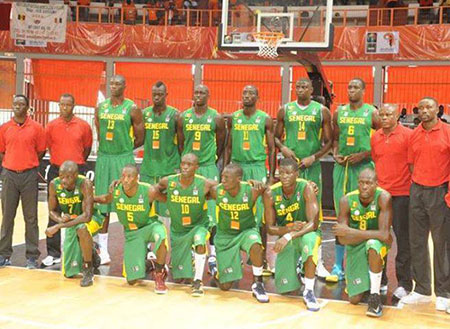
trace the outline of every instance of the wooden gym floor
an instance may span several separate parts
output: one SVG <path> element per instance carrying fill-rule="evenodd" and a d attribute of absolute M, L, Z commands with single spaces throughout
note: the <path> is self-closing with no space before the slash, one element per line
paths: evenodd
<path fill-rule="evenodd" d="M 24 223 L 19 205 L 14 234 L 14 245 L 13 266 L 0 269 L 0 329 L 52 328 L 51 329 L 150 327 L 165 328 L 196 328 L 200 327 L 217 328 L 306 328 L 310 327 L 341 328 L 349 329 L 357 325 L 366 328 L 450 328 L 450 315 L 435 311 L 434 304 L 398 307 L 391 297 L 396 284 L 393 266 L 393 260 L 396 250 L 393 246 L 388 264 L 389 291 L 386 297 L 383 317 L 379 319 L 368 318 L 365 314 L 367 305 L 354 306 L 345 301 L 344 284 L 327 285 L 322 281 L 316 280 L 316 295 L 321 297 L 322 310 L 316 313 L 307 311 L 301 299 L 297 296 L 280 296 L 272 293 L 270 304 L 258 304 L 248 291 L 251 283 L 251 273 L 249 267 L 245 267 L 244 279 L 237 285 L 234 291 L 224 292 L 212 287 L 206 287 L 205 296 L 200 298 L 191 298 L 189 286 L 168 283 L 169 291 L 168 295 L 160 296 L 153 293 L 153 281 L 145 281 L 140 285 L 132 287 L 127 285 L 124 279 L 120 277 L 123 239 L 120 225 L 114 222 L 110 227 L 109 249 L 113 264 L 101 267 L 102 275 L 96 276 L 94 286 L 87 288 L 79 288 L 79 279 L 65 279 L 58 270 L 60 266 L 32 271 L 24 269 Z M 39 202 L 40 249 L 42 258 L 46 257 L 44 232 L 47 222 L 47 203 Z M 329 269 L 333 261 L 334 242 L 329 232 L 330 224 L 324 224 L 324 258 Z M 273 292 L 273 279 L 267 277 L 264 282 L 269 292 Z M 208 285 L 210 278 L 205 272 L 204 282 Z M 273 260 L 273 253 L 268 252 L 269 260 Z"/>

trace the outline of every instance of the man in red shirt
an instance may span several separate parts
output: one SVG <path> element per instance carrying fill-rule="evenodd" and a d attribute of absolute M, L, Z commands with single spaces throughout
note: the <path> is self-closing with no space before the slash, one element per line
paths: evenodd
<path fill-rule="evenodd" d="M 12 238 L 15 218 L 19 202 L 21 200 L 25 224 L 25 231 L 27 268 L 34 270 L 37 266 L 37 260 L 40 254 L 38 247 L 39 237 L 37 215 L 38 193 L 38 169 L 39 163 L 45 153 L 46 147 L 44 130 L 42 126 L 30 118 L 27 114 L 29 107 L 29 99 L 23 95 L 16 95 L 13 99 L 13 116 L 11 120 L 0 127 L 0 157 L 3 169 L 1 174 L 2 184 L 1 200 L 2 204 L 2 220 L 0 238 L 0 267 L 11 265 L 10 258 L 12 254 Z"/>
<path fill-rule="evenodd" d="M 64 162 L 69 160 L 75 162 L 79 168 L 79 172 L 83 175 L 86 171 L 85 163 L 90 153 L 92 145 L 92 130 L 87 122 L 73 115 L 75 103 L 74 97 L 70 94 L 63 94 L 60 98 L 59 106 L 60 110 L 60 117 L 47 124 L 45 131 L 47 144 L 50 154 L 50 168 L 47 175 L 47 182 L 48 184 L 59 175 L 59 168 Z M 61 240 L 59 231 L 51 237 L 47 237 L 47 257 L 42 260 L 43 266 L 50 266 L 56 263 L 60 263 L 61 251 L 60 246 Z M 48 228 L 57 224 L 49 218 Z M 49 190 L 47 185 L 47 192 Z"/>
<path fill-rule="evenodd" d="M 400 300 L 403 304 L 431 303 L 431 269 L 428 244 L 430 230 L 434 248 L 434 289 L 436 296 L 436 310 L 445 311 L 450 301 L 449 272 L 448 257 L 446 251 L 446 245 L 450 239 L 448 235 L 450 222 L 449 217 L 450 211 L 445 202 L 445 198 L 450 172 L 450 126 L 443 123 L 437 118 L 438 104 L 434 98 L 425 97 L 418 104 L 418 115 L 422 123 L 416 128 L 411 136 L 408 151 L 408 162 L 412 170 L 412 185 L 410 191 L 410 204 L 409 208 L 410 226 L 410 236 L 412 275 L 415 285 L 414 291 Z"/>
<path fill-rule="evenodd" d="M 371 154 L 374 161 L 379 186 L 389 192 L 392 196 L 393 220 L 393 226 L 397 242 L 397 254 L 395 260 L 396 275 L 398 283 L 398 288 L 394 291 L 394 295 L 399 299 L 406 296 L 412 289 L 411 262 L 409 239 L 409 221 L 408 217 L 409 199 L 409 193 L 411 182 L 411 175 L 408 164 L 408 149 L 409 139 L 413 131 L 410 129 L 398 124 L 399 113 L 396 105 L 386 104 L 381 107 L 379 114 L 382 128 L 374 133 L 371 139 Z"/>

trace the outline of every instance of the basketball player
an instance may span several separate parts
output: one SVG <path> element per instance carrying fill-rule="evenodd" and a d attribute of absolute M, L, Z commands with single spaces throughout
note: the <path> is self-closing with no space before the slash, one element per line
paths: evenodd
<path fill-rule="evenodd" d="M 238 164 L 242 168 L 243 172 L 242 180 L 246 181 L 251 179 L 267 183 L 267 178 L 266 159 L 269 158 L 269 184 L 273 183 L 274 179 L 275 163 L 275 154 L 273 132 L 273 121 L 271 117 L 263 111 L 256 108 L 256 104 L 258 100 L 258 89 L 253 86 L 249 85 L 244 87 L 242 95 L 243 108 L 233 113 L 231 118 L 228 122 L 228 129 L 229 131 L 227 145 L 224 160 L 225 165 L 230 162 Z M 265 250 L 267 236 L 264 225 L 262 225 L 263 211 L 263 207 L 262 200 L 258 198 L 256 208 L 256 217 L 258 224 L 261 228 L 261 236 L 263 240 L 263 245 Z"/>
<path fill-rule="evenodd" d="M 177 133 L 178 137 L 178 147 L 182 155 L 193 153 L 198 157 L 199 165 L 197 174 L 211 180 L 219 181 L 219 172 L 216 163 L 223 154 L 226 131 L 224 119 L 216 110 L 209 107 L 208 102 L 210 94 L 207 86 L 203 85 L 197 85 L 194 90 L 193 108 L 188 109 L 179 116 Z M 212 222 L 210 244 L 210 257 L 208 261 L 209 270 L 214 275 L 216 268 L 214 240 L 216 217 L 214 200 L 208 200 L 208 215 L 212 218 Z"/>
<path fill-rule="evenodd" d="M 264 192 L 265 188 L 261 183 L 252 187 L 249 183 L 241 181 L 244 172 L 238 164 L 229 164 L 224 169 L 222 173 L 222 183 L 218 185 L 216 189 L 210 192 L 210 196 L 216 200 L 217 206 L 217 233 L 215 239 L 217 254 L 219 287 L 223 290 L 229 290 L 233 282 L 242 279 L 242 269 L 240 252 L 242 250 L 246 252 L 252 265 L 254 280 L 252 287 L 253 296 L 261 303 L 269 302 L 269 298 L 266 292 L 262 281 L 264 252 L 263 251 L 262 242 L 255 216 L 256 209 L 256 201 Z"/>
<path fill-rule="evenodd" d="M 120 75 L 116 75 L 111 78 L 110 83 L 111 98 L 107 99 L 98 105 L 95 112 L 95 123 L 99 144 L 98 153 L 95 170 L 95 190 L 97 195 L 99 195 L 107 193 L 110 182 L 119 178 L 121 171 L 125 164 L 134 163 L 133 149 L 142 145 L 144 138 L 144 127 L 141 110 L 131 100 L 124 98 L 124 91 L 126 87 L 125 78 Z M 100 205 L 100 211 L 105 214 L 105 222 L 102 231 L 99 235 L 100 255 L 103 264 L 109 263 L 110 259 L 107 246 L 108 238 L 107 234 L 109 222 L 110 205 Z"/>
<path fill-rule="evenodd" d="M 348 94 L 349 104 L 340 107 L 333 113 L 333 156 L 336 161 L 333 172 L 333 182 L 334 204 L 337 215 L 339 211 L 340 198 L 347 193 L 356 189 L 358 185 L 358 177 L 360 172 L 366 168 L 375 168 L 371 158 L 371 151 L 370 142 L 372 129 L 379 129 L 381 126 L 377 110 L 371 105 L 364 103 L 363 99 L 365 91 L 365 82 L 359 78 L 354 78 L 349 82 L 348 89 Z M 331 276 L 327 277 L 327 281 L 336 282 L 344 279 L 343 263 L 345 248 L 336 239 L 335 254 L 335 263 L 331 272 Z"/>
<path fill-rule="evenodd" d="M 84 288 L 93 284 L 94 268 L 100 266 L 100 260 L 93 246 L 92 236 L 100 230 L 103 224 L 103 216 L 99 213 L 93 213 L 93 186 L 90 180 L 79 174 L 78 165 L 72 161 L 64 161 L 59 169 L 59 176 L 53 179 L 49 185 L 49 191 L 48 206 L 50 219 L 57 224 L 46 228 L 46 235 L 50 237 L 58 233 L 61 228 L 66 228 L 63 246 L 62 273 L 66 277 L 72 277 L 82 272 L 83 277 L 79 284 Z"/>
<path fill-rule="evenodd" d="M 160 193 L 164 193 L 167 198 L 166 204 L 170 217 L 171 259 L 172 276 L 175 280 L 182 279 L 193 279 L 192 290 L 192 296 L 196 297 L 204 295 L 202 283 L 204 268 L 206 260 L 206 243 L 209 236 L 208 228 L 210 226 L 207 208 L 206 197 L 213 188 L 217 185 L 216 181 L 207 179 L 196 174 L 199 165 L 197 156 L 189 153 L 182 157 L 180 168 L 182 173 L 162 178 L 156 186 Z M 192 261 L 192 248 L 194 248 L 194 271 Z"/>
<path fill-rule="evenodd" d="M 177 109 L 165 103 L 168 94 L 166 85 L 163 82 L 159 81 L 152 86 L 152 97 L 153 105 L 143 110 L 143 116 L 145 131 L 144 154 L 142 165 L 140 169 L 140 181 L 152 184 L 157 184 L 161 177 L 172 175 L 179 168 L 180 162 L 180 157 L 178 150 L 176 136 L 177 125 L 176 124 L 179 114 Z M 159 216 L 167 216 L 165 204 L 163 203 L 155 202 L 156 211 Z"/>
<path fill-rule="evenodd" d="M 147 244 L 153 242 L 156 256 L 156 270 L 153 275 L 155 282 L 155 292 L 158 294 L 167 294 L 167 288 L 164 281 L 166 276 L 165 263 L 167 251 L 166 230 L 163 224 L 157 220 L 155 211 L 152 202 L 158 198 L 158 194 L 154 188 L 146 183 L 142 183 L 138 181 L 138 170 L 134 164 L 128 164 L 123 168 L 121 178 L 117 185 L 113 183 L 108 194 L 94 197 L 94 201 L 99 203 L 106 204 L 111 203 L 113 211 L 117 213 L 119 221 L 124 227 L 125 242 L 123 255 L 124 261 L 124 276 L 129 284 L 133 285 L 146 277 L 146 266 Z M 165 201 L 163 198 L 158 201 Z"/>
<path fill-rule="evenodd" d="M 371 168 L 366 168 L 360 173 L 358 181 L 358 189 L 345 195 L 340 201 L 340 211 L 338 215 L 338 223 L 333 226 L 333 232 L 337 237 L 342 245 L 346 246 L 347 255 L 346 262 L 347 266 L 346 273 L 347 290 L 351 304 L 359 304 L 365 292 L 370 290 L 367 315 L 373 317 L 380 317 L 382 313 L 382 305 L 380 297 L 380 290 L 383 268 L 389 248 L 392 242 L 392 237 L 390 233 L 390 228 L 392 220 L 392 203 L 390 194 L 377 186 L 377 178 L 375 173 Z"/>
<path fill-rule="evenodd" d="M 317 197 L 320 209 L 320 220 L 322 220 L 321 202 L 322 200 L 322 176 L 320 159 L 329 152 L 332 145 L 332 138 L 331 115 L 329 109 L 317 102 L 311 99 L 313 91 L 312 81 L 307 78 L 301 78 L 295 84 L 297 100 L 289 103 L 280 108 L 277 115 L 277 124 L 275 130 L 275 143 L 285 158 L 292 158 L 299 162 L 301 178 L 314 182 L 319 187 L 319 193 Z M 317 273 L 319 277 L 326 278 L 329 274 L 323 264 L 320 247 L 319 252 L 319 262 L 317 268 Z"/>
<path fill-rule="evenodd" d="M 264 194 L 265 217 L 268 233 L 279 237 L 274 246 L 274 250 L 277 254 L 275 269 L 275 285 L 279 293 L 285 293 L 297 290 L 300 286 L 296 270 L 298 259 L 302 257 L 305 276 L 305 288 L 303 294 L 303 298 L 308 310 L 317 311 L 321 308 L 314 294 L 315 274 L 318 256 L 317 252 L 321 242 L 321 232 L 319 228 L 319 206 L 313 186 L 306 180 L 298 178 L 298 162 L 291 158 L 285 158 L 281 160 L 279 168 L 280 182 L 273 185 Z"/>

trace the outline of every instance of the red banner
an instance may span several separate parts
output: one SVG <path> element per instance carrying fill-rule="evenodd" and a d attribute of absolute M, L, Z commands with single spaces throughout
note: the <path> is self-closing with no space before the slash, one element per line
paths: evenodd
<path fill-rule="evenodd" d="M 89 56 L 106 56 L 162 58 L 197 59 L 259 59 L 255 54 L 245 54 L 224 52 L 217 49 L 217 28 L 172 26 L 135 26 L 112 24 L 73 23 L 68 24 L 66 42 L 61 44 L 50 43 L 44 48 L 14 46 L 14 40 L 10 39 L 9 31 L 0 31 L 0 51 L 7 52 L 17 52 L 82 55 Z M 325 60 L 365 60 L 369 61 L 382 60 L 450 60 L 449 46 L 450 42 L 450 25 L 409 25 L 411 26 L 381 27 L 335 27 L 334 51 L 321 53 L 321 58 Z M 400 36 L 400 48 L 398 54 L 365 54 L 365 35 L 366 31 L 398 31 Z M 302 54 L 304 59 L 309 54 Z"/>

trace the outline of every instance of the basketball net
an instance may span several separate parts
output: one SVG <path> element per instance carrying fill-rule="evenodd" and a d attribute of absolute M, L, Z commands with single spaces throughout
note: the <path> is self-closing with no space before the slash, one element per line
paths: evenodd
<path fill-rule="evenodd" d="M 280 32 L 258 32 L 253 34 L 255 40 L 258 44 L 259 48 L 258 56 L 265 58 L 269 58 L 273 59 L 279 56 L 277 52 L 278 47 L 281 43 L 284 37 L 284 34 Z"/>

